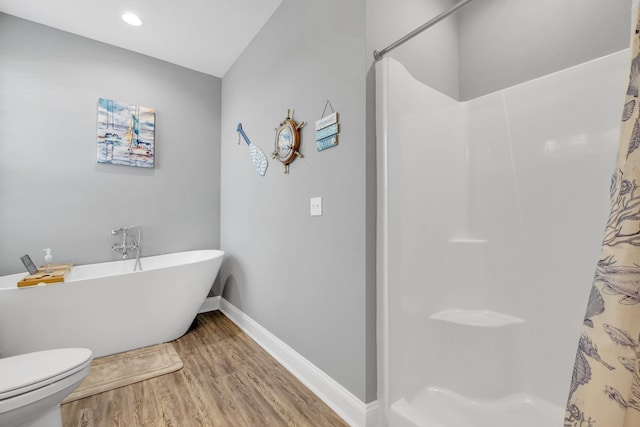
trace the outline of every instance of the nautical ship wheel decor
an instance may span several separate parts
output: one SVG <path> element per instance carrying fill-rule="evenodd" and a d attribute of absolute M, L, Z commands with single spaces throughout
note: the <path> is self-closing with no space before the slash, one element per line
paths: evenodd
<path fill-rule="evenodd" d="M 298 157 L 304 157 L 299 151 L 300 143 L 300 136 L 299 129 L 303 127 L 305 123 L 301 121 L 298 125 L 292 118 L 291 109 L 288 109 L 287 118 L 281 122 L 279 127 L 275 129 L 275 150 L 272 154 L 272 158 L 276 159 L 282 163 L 284 167 L 284 173 L 288 175 L 289 165 Z"/>

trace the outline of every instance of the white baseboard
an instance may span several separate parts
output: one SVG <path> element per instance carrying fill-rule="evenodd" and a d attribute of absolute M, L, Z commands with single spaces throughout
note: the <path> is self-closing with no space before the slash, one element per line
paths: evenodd
<path fill-rule="evenodd" d="M 380 417 L 378 400 L 366 404 L 365 410 L 365 423 L 366 427 L 379 427 L 379 419 Z"/>
<path fill-rule="evenodd" d="M 366 404 L 325 373 L 247 315 L 224 299 L 220 299 L 219 304 L 221 311 L 303 383 L 332 409 L 346 422 L 351 426 L 358 427 L 377 427 L 379 410 L 377 401 Z"/>
<path fill-rule="evenodd" d="M 198 313 L 202 313 L 206 312 L 215 311 L 220 309 L 220 303 L 221 297 L 219 296 L 215 296 L 213 297 L 207 297 L 203 303 L 202 304 L 198 312 Z"/>

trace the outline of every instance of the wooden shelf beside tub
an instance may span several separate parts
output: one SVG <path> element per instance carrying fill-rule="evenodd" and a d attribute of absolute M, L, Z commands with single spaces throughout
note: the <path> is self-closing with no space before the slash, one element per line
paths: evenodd
<path fill-rule="evenodd" d="M 53 264 L 47 267 L 41 266 L 35 274 L 26 276 L 24 279 L 17 283 L 17 287 L 23 287 L 37 285 L 41 283 L 49 284 L 54 283 L 64 282 L 72 267 L 72 263 L 68 263 L 66 264 Z M 47 274 L 46 269 L 52 270 Z"/>

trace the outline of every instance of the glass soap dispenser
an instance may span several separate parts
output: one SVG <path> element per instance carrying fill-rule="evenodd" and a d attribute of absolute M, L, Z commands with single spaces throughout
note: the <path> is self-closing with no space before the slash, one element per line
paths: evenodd
<path fill-rule="evenodd" d="M 42 250 L 45 252 L 44 261 L 45 259 L 45 271 L 46 273 L 50 273 L 53 271 L 51 267 L 51 265 L 53 257 L 51 253 L 51 248 L 47 248 Z"/>

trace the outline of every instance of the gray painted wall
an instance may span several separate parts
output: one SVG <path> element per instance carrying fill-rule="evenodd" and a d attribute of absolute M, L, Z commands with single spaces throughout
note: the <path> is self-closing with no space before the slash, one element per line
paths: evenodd
<path fill-rule="evenodd" d="M 468 100 L 624 49 L 629 45 L 629 21 L 631 0 L 604 1 L 600 0 L 476 0 L 387 55 L 401 62 L 415 78 L 455 99 Z M 383 48 L 405 35 L 452 5 L 454 0 L 367 0 L 367 13 L 368 19 L 367 36 L 371 51 Z"/>
<path fill-rule="evenodd" d="M 191 249 L 219 248 L 220 137 L 221 79 L 213 77 L 145 56 L 0 13 L 0 275 L 25 271 L 18 258 L 28 252 L 37 264 L 43 263 L 42 248 L 52 247 L 55 262 L 71 261 L 78 265 L 116 259 L 109 247 L 115 241 L 109 230 L 123 225 L 140 224 L 143 228 L 143 255 L 150 255 Z M 154 170 L 96 163 L 96 101 L 100 97 L 156 108 L 156 165 Z"/>
<path fill-rule="evenodd" d="M 399 61 L 417 78 L 437 90 L 455 99 L 459 98 L 458 65 L 458 31 L 457 16 L 453 15 L 385 55 Z M 367 0 L 367 39 L 369 44 L 367 59 L 373 59 L 373 50 L 381 50 L 452 6 L 455 0 Z"/>
<path fill-rule="evenodd" d="M 372 261 L 370 219 L 376 212 L 367 210 L 368 175 L 365 113 L 367 68 L 365 32 L 365 0 L 285 0 L 223 79 L 222 94 L 222 150 L 221 243 L 228 255 L 221 271 L 224 297 L 325 372 L 363 401 L 370 402 L 376 399 L 375 334 L 375 280 Z M 238 142 L 236 127 L 239 121 L 252 142 L 268 153 L 273 152 L 274 130 L 285 117 L 288 109 L 292 107 L 294 120 L 307 122 L 301 133 L 303 158 L 295 159 L 287 176 L 277 161 L 271 159 L 266 176 L 262 177 L 253 169 L 247 146 Z M 330 100 L 340 119 L 339 146 L 319 153 L 315 147 L 314 122 L 321 117 L 326 100 Z M 323 197 L 323 216 L 309 217 L 310 197 Z"/>
<path fill-rule="evenodd" d="M 459 12 L 460 99 L 471 99 L 624 49 L 629 45 L 629 31 L 631 0 L 604 1 L 600 0 L 477 0 Z"/>

